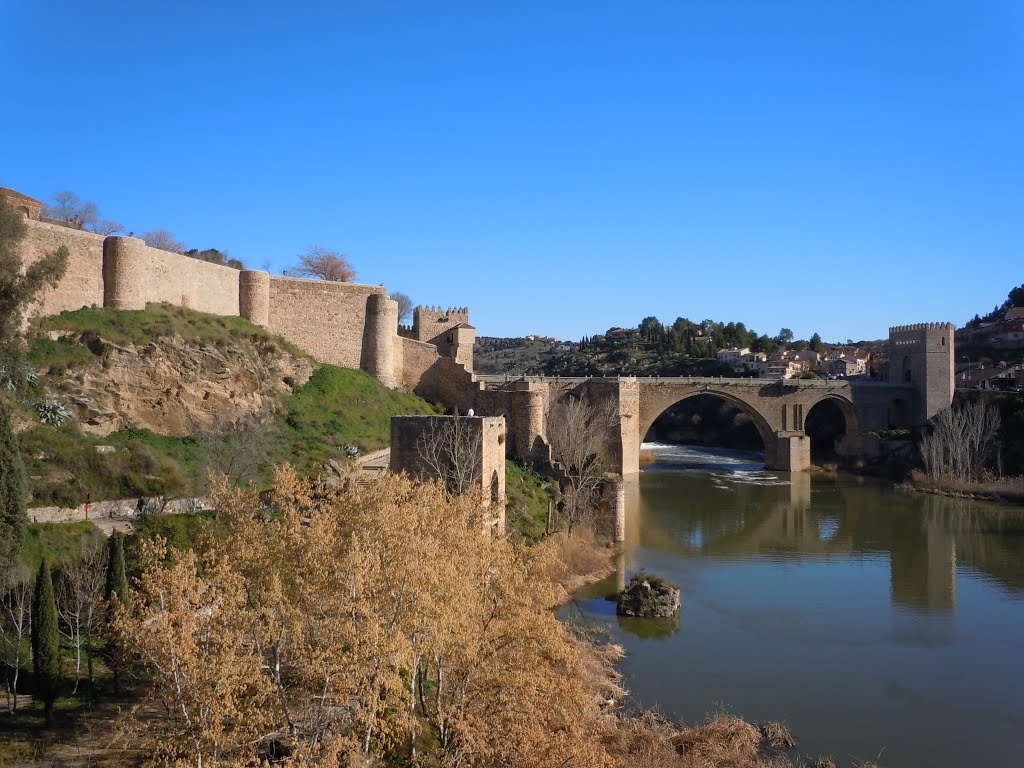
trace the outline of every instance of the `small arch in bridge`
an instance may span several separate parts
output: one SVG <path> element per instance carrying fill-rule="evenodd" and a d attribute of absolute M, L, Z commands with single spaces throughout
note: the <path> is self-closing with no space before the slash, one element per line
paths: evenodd
<path fill-rule="evenodd" d="M 811 453 L 813 459 L 824 460 L 833 459 L 847 455 L 859 455 L 862 451 L 859 421 L 852 403 L 844 398 L 833 395 L 827 395 L 810 407 L 805 418 L 805 431 L 811 441 Z"/>

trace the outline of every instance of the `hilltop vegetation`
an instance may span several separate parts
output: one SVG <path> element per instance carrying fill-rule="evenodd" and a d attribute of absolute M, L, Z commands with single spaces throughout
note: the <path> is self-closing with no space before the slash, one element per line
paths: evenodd
<path fill-rule="evenodd" d="M 210 469 L 226 472 L 236 482 L 266 485 L 272 467 L 288 461 L 306 476 L 331 472 L 331 462 L 344 462 L 354 451 L 369 452 L 388 445 L 391 415 L 436 412 L 435 407 L 415 395 L 389 389 L 362 371 L 326 365 L 316 368 L 305 383 L 286 380 L 243 405 L 240 399 L 220 401 L 216 420 L 187 434 L 169 435 L 142 428 L 124 428 L 105 435 L 88 434 L 74 418 L 58 425 L 41 423 L 24 406 L 19 408 L 22 423 L 29 426 L 18 436 L 34 505 L 81 505 L 89 492 L 94 500 L 146 496 L 185 496 L 205 493 Z M 216 316 L 160 305 L 150 305 L 144 312 L 93 308 L 42 319 L 30 341 L 28 359 L 40 376 L 35 387 L 42 396 L 60 397 L 66 391 L 80 392 L 86 374 L 97 377 L 100 391 L 106 387 L 104 376 L 112 376 L 111 359 L 120 367 L 137 355 L 140 367 L 161 354 L 188 355 L 216 354 L 218 364 L 254 359 L 272 370 L 280 358 L 307 358 L 304 352 L 241 318 Z M 227 380 L 233 386 L 239 386 L 237 373 Z M 178 400 L 197 394 L 183 391 Z M 251 411 L 254 402 L 263 409 Z M 18 409 L 14 397 L 6 398 Z"/>
<path fill-rule="evenodd" d="M 758 333 L 741 322 L 720 322 L 709 319 L 697 322 L 679 316 L 672 324 L 663 324 L 655 317 L 646 317 L 633 329 L 611 328 L 604 333 L 582 338 L 579 342 L 563 342 L 485 337 L 478 339 L 475 351 L 476 369 L 482 373 L 509 373 L 558 376 L 604 376 L 635 375 L 639 376 L 734 375 L 731 368 L 719 366 L 716 356 L 721 349 L 744 348 L 770 355 L 785 349 L 824 351 L 826 346 L 817 332 L 808 340 L 795 339 L 791 330 L 783 327 L 774 337 Z"/>

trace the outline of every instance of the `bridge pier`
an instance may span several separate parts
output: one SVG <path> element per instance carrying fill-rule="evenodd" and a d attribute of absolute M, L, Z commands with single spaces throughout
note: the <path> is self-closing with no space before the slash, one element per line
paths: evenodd
<path fill-rule="evenodd" d="M 799 472 L 807 471 L 811 467 L 810 446 L 810 438 L 802 432 L 779 432 L 776 437 L 774 462 L 768 463 L 768 453 L 766 449 L 766 468 L 780 471 Z"/>

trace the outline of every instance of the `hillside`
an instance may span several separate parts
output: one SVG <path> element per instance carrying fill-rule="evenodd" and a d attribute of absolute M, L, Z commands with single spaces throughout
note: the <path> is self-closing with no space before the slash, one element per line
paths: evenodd
<path fill-rule="evenodd" d="M 157 495 L 180 496 L 205 492 L 209 470 L 223 471 L 237 482 L 266 484 L 271 466 L 287 461 L 307 475 L 333 472 L 332 466 L 356 451 L 367 452 L 387 446 L 391 415 L 434 412 L 434 407 L 417 396 L 388 389 L 363 371 L 318 365 L 302 351 L 241 318 L 216 316 L 153 304 L 143 311 L 87 309 L 45 318 L 30 333 L 29 361 L 39 377 L 28 397 L 14 403 L 22 453 L 29 476 L 33 505 L 78 505 L 90 494 L 93 500 Z M 45 402 L 63 405 L 69 417 L 62 423 L 41 423 L 36 411 Z"/>
<path fill-rule="evenodd" d="M 476 373 L 487 375 L 537 373 L 547 360 L 573 348 L 570 343 L 548 340 L 529 339 L 521 337 L 509 338 L 481 336 L 477 338 L 474 350 L 474 369 Z"/>

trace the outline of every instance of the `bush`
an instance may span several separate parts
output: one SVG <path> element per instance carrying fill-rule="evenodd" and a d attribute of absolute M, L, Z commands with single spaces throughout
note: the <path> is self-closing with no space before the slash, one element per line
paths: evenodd
<path fill-rule="evenodd" d="M 680 608 L 680 590 L 678 586 L 659 576 L 638 572 L 632 576 L 628 585 L 619 595 L 617 603 L 617 613 L 624 616 L 653 618 L 663 618 L 671 616 Z"/>

